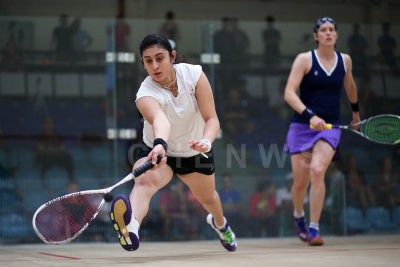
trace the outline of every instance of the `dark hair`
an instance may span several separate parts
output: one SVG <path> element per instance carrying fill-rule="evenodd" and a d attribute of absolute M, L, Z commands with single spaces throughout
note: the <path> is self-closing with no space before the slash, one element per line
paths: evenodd
<path fill-rule="evenodd" d="M 265 17 L 265 21 L 268 22 L 272 23 L 276 20 L 275 19 L 273 16 L 269 15 Z"/>
<path fill-rule="evenodd" d="M 150 46 L 157 45 L 165 49 L 169 52 L 170 56 L 174 56 L 172 54 L 172 49 L 171 45 L 169 41 L 165 36 L 158 34 L 150 34 L 145 37 L 140 44 L 139 49 L 141 57 L 144 50 L 150 47 Z"/>
<path fill-rule="evenodd" d="M 175 17 L 175 16 L 174 12 L 170 11 L 168 11 L 165 16 L 166 19 L 174 19 Z"/>
<path fill-rule="evenodd" d="M 317 33 L 318 30 L 322 24 L 329 22 L 333 24 L 335 28 L 336 31 L 337 29 L 337 25 L 334 19 L 333 19 L 329 17 L 325 16 L 326 17 L 319 18 L 315 23 L 314 28 L 313 26 L 314 33 Z"/>

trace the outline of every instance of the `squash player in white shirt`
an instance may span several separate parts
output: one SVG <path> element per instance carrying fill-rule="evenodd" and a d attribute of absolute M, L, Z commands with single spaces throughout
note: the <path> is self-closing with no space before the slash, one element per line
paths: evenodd
<path fill-rule="evenodd" d="M 211 148 L 220 128 L 219 120 L 216 113 L 212 89 L 206 76 L 202 70 L 201 66 L 183 63 L 175 64 L 177 52 L 172 48 L 168 39 L 161 35 L 153 34 L 145 37 L 139 47 L 142 62 L 148 75 L 142 83 L 136 97 L 136 105 L 145 120 L 143 132 L 143 141 L 135 146 L 133 156 L 135 168 L 150 160 L 155 164 L 154 168 L 135 179 L 135 184 L 129 198 L 122 195 L 115 197 L 111 207 L 110 216 L 115 229 L 118 233 L 120 243 L 125 250 L 132 251 L 139 247 L 140 229 L 140 224 L 148 212 L 150 200 L 155 193 L 169 183 L 175 173 L 188 187 L 209 213 L 206 219 L 212 228 L 217 232 L 222 245 L 229 251 L 235 251 L 237 246 L 236 238 L 224 216 L 219 196 L 215 188 L 214 160 Z M 160 163 L 156 164 L 158 155 L 163 157 Z"/>

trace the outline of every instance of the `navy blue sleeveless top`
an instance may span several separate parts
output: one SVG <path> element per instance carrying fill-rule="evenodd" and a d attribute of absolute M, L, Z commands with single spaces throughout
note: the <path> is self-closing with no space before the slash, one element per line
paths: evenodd
<path fill-rule="evenodd" d="M 315 50 L 311 51 L 312 63 L 310 71 L 304 76 L 300 86 L 300 98 L 302 102 L 318 116 L 325 120 L 327 123 L 340 124 L 340 102 L 341 94 L 344 82 L 344 77 L 346 73 L 345 65 L 342 56 L 339 52 L 335 51 L 337 60 L 335 65 L 330 72 L 325 70 L 321 65 L 316 54 Z M 302 117 L 299 113 L 295 112 L 291 120 L 292 122 L 309 123 L 307 119 Z"/>

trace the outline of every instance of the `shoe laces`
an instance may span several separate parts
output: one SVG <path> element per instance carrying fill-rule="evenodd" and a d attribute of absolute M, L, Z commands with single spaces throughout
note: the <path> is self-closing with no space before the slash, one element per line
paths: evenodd
<path fill-rule="evenodd" d="M 228 229 L 226 231 L 222 232 L 224 236 L 225 241 L 230 244 L 231 243 L 233 242 L 232 232 L 229 226 Z"/>

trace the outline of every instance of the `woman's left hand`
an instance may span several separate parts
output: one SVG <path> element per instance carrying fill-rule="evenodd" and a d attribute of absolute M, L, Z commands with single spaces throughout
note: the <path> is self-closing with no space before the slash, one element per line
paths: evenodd
<path fill-rule="evenodd" d="M 209 149 L 208 145 L 200 140 L 198 141 L 192 140 L 190 141 L 189 142 L 190 148 L 197 151 L 202 152 L 204 153 L 209 151 Z"/>

